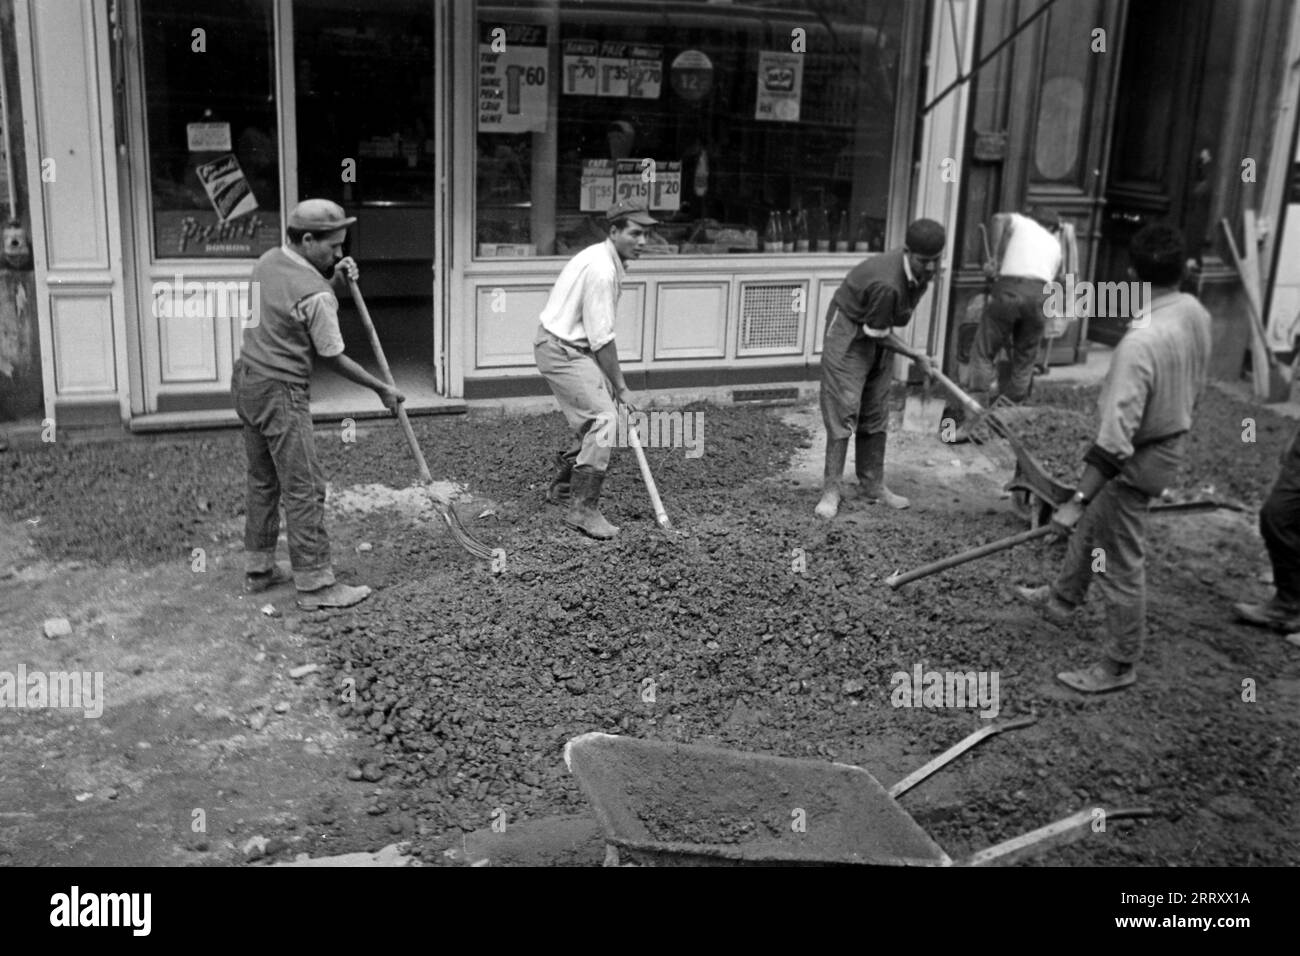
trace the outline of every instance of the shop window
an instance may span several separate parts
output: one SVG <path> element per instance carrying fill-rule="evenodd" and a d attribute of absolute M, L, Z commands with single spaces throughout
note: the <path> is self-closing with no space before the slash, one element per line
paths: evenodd
<path fill-rule="evenodd" d="M 904 15 L 904 0 L 806 0 L 794 3 L 717 4 L 698 0 L 537 0 L 478 4 L 476 96 L 476 256 L 483 258 L 517 255 L 570 255 L 605 234 L 599 215 L 619 197 L 643 197 L 662 224 L 651 231 L 650 255 L 717 255 L 774 252 L 866 251 L 883 249 L 890 192 Z"/>
<path fill-rule="evenodd" d="M 376 7 L 351 0 L 295 0 L 293 5 L 299 195 L 329 197 L 352 209 L 355 204 L 433 205 L 435 194 L 433 7 L 431 0 L 390 0 Z"/>
<path fill-rule="evenodd" d="M 254 258 L 281 242 L 279 156 L 274 74 L 272 0 L 189 0 L 183 5 L 170 0 L 140 0 L 148 145 L 148 168 L 155 258 Z"/>

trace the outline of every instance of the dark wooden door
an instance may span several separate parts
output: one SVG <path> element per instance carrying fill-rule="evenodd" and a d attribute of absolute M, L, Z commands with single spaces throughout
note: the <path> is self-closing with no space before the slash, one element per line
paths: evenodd
<path fill-rule="evenodd" d="M 1196 118 L 1201 91 L 1210 6 L 1208 0 L 1142 0 L 1129 4 L 1117 98 L 1096 277 L 1097 281 L 1127 281 L 1127 246 L 1132 235 L 1146 223 L 1165 220 L 1184 230 L 1198 228 L 1203 217 L 1208 156 L 1195 147 Z M 1127 326 L 1123 317 L 1098 316 L 1089 321 L 1089 339 L 1114 345 Z"/>

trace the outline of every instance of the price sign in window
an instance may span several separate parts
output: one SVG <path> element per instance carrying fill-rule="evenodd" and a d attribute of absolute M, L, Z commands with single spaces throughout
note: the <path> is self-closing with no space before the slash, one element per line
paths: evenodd
<path fill-rule="evenodd" d="M 563 93 L 567 95 L 579 95 L 592 96 L 597 95 L 598 85 L 598 45 L 595 41 L 583 40 L 566 40 L 564 44 L 564 53 L 562 62 L 563 80 Z"/>
<path fill-rule="evenodd" d="M 628 78 L 630 62 L 626 54 L 629 44 L 616 42 L 606 42 L 601 45 L 601 54 L 598 61 L 599 95 L 606 97 L 627 97 L 629 91 Z"/>

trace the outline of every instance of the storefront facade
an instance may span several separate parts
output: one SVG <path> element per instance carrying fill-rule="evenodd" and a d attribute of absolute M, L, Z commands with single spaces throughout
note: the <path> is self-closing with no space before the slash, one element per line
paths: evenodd
<path fill-rule="evenodd" d="M 302 197 L 328 195 L 359 217 L 348 248 L 363 269 L 362 286 L 401 385 L 419 409 L 462 399 L 545 393 L 530 353 L 537 315 L 566 258 L 600 235 L 599 212 L 618 196 L 643 195 L 660 221 L 650 251 L 629 272 L 620 308 L 619 352 L 634 388 L 770 385 L 815 379 L 824 308 L 844 272 L 862 257 L 899 241 L 908 219 L 925 213 L 954 226 L 957 206 L 951 166 L 962 159 L 964 87 L 919 119 L 919 103 L 954 79 L 973 46 L 976 3 L 925 4 L 894 0 L 808 0 L 803 4 L 552 0 L 389 0 L 360 4 L 338 0 L 15 0 L 15 17 L 32 207 L 46 412 L 62 426 L 119 421 L 141 428 L 231 421 L 227 386 L 252 294 L 247 281 L 256 257 L 282 239 L 284 212 Z M 919 310 L 910 332 L 918 344 L 943 342 L 944 283 Z M 314 398 L 329 412 L 375 411 L 373 396 L 314 381 Z M 342 318 L 350 354 L 368 357 L 350 305 Z"/>

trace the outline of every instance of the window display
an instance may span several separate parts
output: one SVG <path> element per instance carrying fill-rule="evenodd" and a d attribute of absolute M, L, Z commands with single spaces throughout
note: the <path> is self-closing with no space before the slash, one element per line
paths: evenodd
<path fill-rule="evenodd" d="M 191 0 L 181 7 L 166 0 L 141 0 L 141 40 L 143 45 L 151 209 L 155 258 L 255 258 L 281 242 L 279 160 L 272 38 L 272 0 Z"/>
<path fill-rule="evenodd" d="M 652 231 L 649 255 L 717 255 L 764 252 L 825 253 L 883 249 L 890 188 L 904 11 L 904 0 L 808 0 L 801 4 L 752 2 L 737 6 L 694 0 L 522 0 L 478 4 L 476 223 L 476 256 L 529 255 L 568 256 L 604 235 L 599 213 L 619 199 L 642 197 L 662 224 Z"/>

